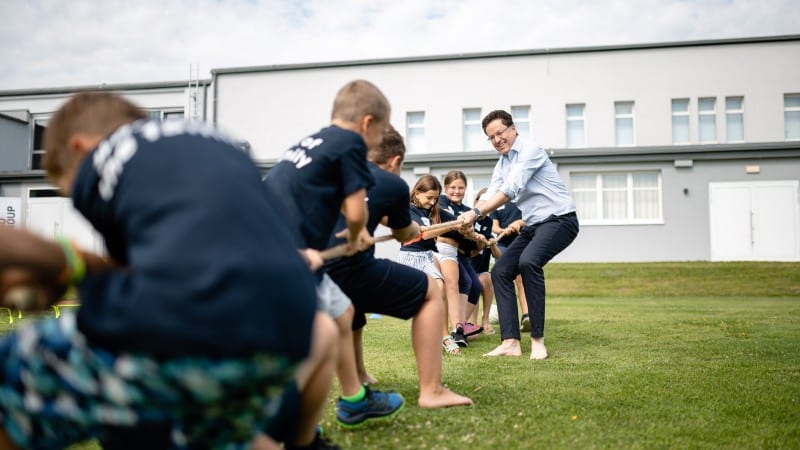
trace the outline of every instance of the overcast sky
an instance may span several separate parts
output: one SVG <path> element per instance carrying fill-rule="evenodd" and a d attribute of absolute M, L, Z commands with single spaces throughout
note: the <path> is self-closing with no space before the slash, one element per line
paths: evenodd
<path fill-rule="evenodd" d="M 511 0 L 502 1 L 478 0 L 149 0 L 0 0 L 0 90 L 188 80 L 191 65 L 199 69 L 199 78 L 210 78 L 210 69 L 266 65 L 547 48 L 800 34 L 800 2 L 796 0 Z"/>

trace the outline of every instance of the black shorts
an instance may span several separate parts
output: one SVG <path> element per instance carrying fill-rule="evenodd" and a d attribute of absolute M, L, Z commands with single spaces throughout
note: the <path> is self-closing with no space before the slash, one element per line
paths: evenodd
<path fill-rule="evenodd" d="M 356 323 L 362 321 L 363 313 L 376 313 L 402 319 L 408 319 L 414 317 L 421 308 L 426 298 L 428 287 L 428 276 L 420 270 L 386 259 L 373 259 L 357 266 L 350 266 L 330 271 L 327 273 L 351 300 L 356 312 L 353 329 L 361 328 Z"/>

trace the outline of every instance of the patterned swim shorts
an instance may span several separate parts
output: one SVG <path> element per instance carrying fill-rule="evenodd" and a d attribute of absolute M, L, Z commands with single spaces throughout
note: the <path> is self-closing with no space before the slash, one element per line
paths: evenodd
<path fill-rule="evenodd" d="M 295 367 L 282 357 L 259 355 L 249 359 L 206 359 L 199 357 L 159 360 L 144 355 L 116 354 L 90 346 L 76 326 L 75 315 L 65 312 L 59 320 L 45 320 L 26 324 L 0 340 L 0 420 L 8 436 L 22 448 L 61 449 L 83 440 L 112 438 L 114 432 L 155 424 L 168 426 L 170 448 L 209 448 L 232 449 L 247 448 L 257 433 L 267 427 L 279 409 L 282 390 L 293 378 Z"/>

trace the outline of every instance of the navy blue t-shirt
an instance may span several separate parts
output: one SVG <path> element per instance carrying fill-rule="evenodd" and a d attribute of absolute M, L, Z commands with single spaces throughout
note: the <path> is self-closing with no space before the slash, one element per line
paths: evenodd
<path fill-rule="evenodd" d="M 459 215 L 463 212 L 470 211 L 472 208 L 462 203 L 461 204 L 457 204 L 451 201 L 445 194 L 440 195 L 439 204 L 440 210 L 446 211 L 452 215 L 457 217 Z"/>
<path fill-rule="evenodd" d="M 368 168 L 375 183 L 367 192 L 368 222 L 366 226 L 368 232 L 373 236 L 378 224 L 382 221 L 383 217 L 387 217 L 387 227 L 394 229 L 401 229 L 411 225 L 411 218 L 409 210 L 409 188 L 407 184 L 401 177 L 381 169 L 372 162 L 368 162 Z M 326 270 L 344 266 L 353 266 L 367 262 L 374 257 L 374 245 L 365 250 L 349 257 L 339 258 L 325 263 Z M 335 236 L 336 232 L 346 227 L 345 217 L 340 214 L 339 218 L 327 247 L 332 247 L 346 242 L 346 240 Z"/>
<path fill-rule="evenodd" d="M 140 121 L 121 127 L 87 156 L 79 168 L 72 192 L 73 204 L 103 236 L 110 256 L 123 268 L 108 272 L 88 274 L 80 286 L 81 304 L 77 324 L 93 345 L 116 351 L 146 353 L 157 357 L 198 356 L 217 358 L 245 357 L 264 352 L 299 360 L 309 353 L 311 324 L 316 307 L 315 282 L 263 186 L 260 173 L 249 157 L 210 127 L 201 123 Z"/>
<path fill-rule="evenodd" d="M 412 220 L 422 226 L 429 226 L 432 224 L 430 216 L 430 210 L 417 207 L 413 204 L 409 204 L 409 211 L 411 219 Z M 407 245 L 400 246 L 402 251 L 437 251 L 436 242 L 435 238 L 421 240 Z"/>
<path fill-rule="evenodd" d="M 285 152 L 282 160 L 268 172 L 264 182 L 279 200 L 287 222 L 293 230 L 299 230 L 300 247 L 324 250 L 332 234 L 335 226 L 340 214 L 342 203 L 346 197 L 362 188 L 367 189 L 374 184 L 367 165 L 366 146 L 361 136 L 354 132 L 330 125 L 311 136 L 305 138 Z"/>
<path fill-rule="evenodd" d="M 522 218 L 521 212 L 515 202 L 508 202 L 490 213 L 490 217 L 494 220 L 498 220 L 501 228 L 505 228 L 515 221 Z M 498 242 L 499 245 L 506 247 L 516 238 L 517 234 L 511 234 L 509 235 L 504 235 Z"/>

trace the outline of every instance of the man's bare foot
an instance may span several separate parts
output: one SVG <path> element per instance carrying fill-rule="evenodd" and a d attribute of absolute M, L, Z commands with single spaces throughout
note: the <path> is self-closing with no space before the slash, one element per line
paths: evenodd
<path fill-rule="evenodd" d="M 426 394 L 421 393 L 418 402 L 418 406 L 421 408 L 439 408 L 457 406 L 466 406 L 473 405 L 473 401 L 469 398 L 455 393 L 440 385 L 435 391 Z"/>
<path fill-rule="evenodd" d="M 547 350 L 544 344 L 544 338 L 542 337 L 540 338 L 531 338 L 531 345 L 532 343 L 530 359 L 533 360 L 542 360 L 548 357 Z"/>
<path fill-rule="evenodd" d="M 484 329 L 484 334 L 492 335 L 496 333 L 496 331 L 493 327 L 489 322 L 486 322 L 481 325 Z"/>
<path fill-rule="evenodd" d="M 374 385 L 378 383 L 377 379 L 371 375 L 367 373 L 362 373 L 364 374 L 359 374 L 359 378 L 362 385 Z"/>
<path fill-rule="evenodd" d="M 521 356 L 521 348 L 520 341 L 516 339 L 506 339 L 500 345 L 490 352 L 484 354 L 483 356 Z"/>

